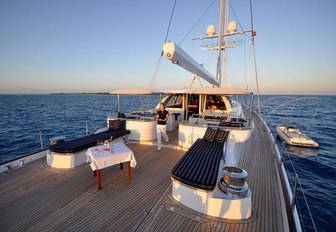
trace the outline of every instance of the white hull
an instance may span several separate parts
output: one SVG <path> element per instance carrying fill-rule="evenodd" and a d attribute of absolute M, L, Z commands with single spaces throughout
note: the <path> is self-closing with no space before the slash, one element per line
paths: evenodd
<path fill-rule="evenodd" d="M 282 125 L 278 125 L 276 128 L 278 134 L 283 141 L 287 144 L 296 146 L 309 147 L 317 147 L 320 145 L 319 144 L 304 134 L 299 131 L 300 130 L 295 128 Z"/>
<path fill-rule="evenodd" d="M 203 126 L 186 123 L 181 123 L 179 126 L 178 137 L 179 141 L 179 145 L 184 148 L 190 148 L 193 143 L 199 138 L 202 138 L 207 128 L 207 126 Z M 253 130 L 254 126 L 253 122 L 250 128 L 222 128 L 225 130 L 231 131 L 230 132 L 228 140 L 237 143 L 241 143 L 246 142 L 249 138 Z"/>

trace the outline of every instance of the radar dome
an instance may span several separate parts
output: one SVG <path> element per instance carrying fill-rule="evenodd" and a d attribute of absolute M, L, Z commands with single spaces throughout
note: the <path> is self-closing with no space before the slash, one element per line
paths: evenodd
<path fill-rule="evenodd" d="M 237 25 L 235 21 L 231 21 L 231 23 L 230 21 L 227 27 L 227 32 L 229 33 L 233 33 L 237 31 Z"/>
<path fill-rule="evenodd" d="M 214 36 L 216 33 L 216 29 L 215 25 L 209 25 L 207 28 L 207 33 L 206 31 L 207 36 Z"/>

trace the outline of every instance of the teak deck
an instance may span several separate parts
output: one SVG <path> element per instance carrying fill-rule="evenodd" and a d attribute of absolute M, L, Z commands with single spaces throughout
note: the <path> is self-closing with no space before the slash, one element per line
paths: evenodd
<path fill-rule="evenodd" d="M 71 170 L 62 170 L 49 167 L 45 164 L 46 160 L 42 159 L 30 163 L 26 166 L 11 173 L 0 173 L 0 231 L 7 231 L 288 231 L 287 219 L 284 215 L 281 190 L 278 183 L 273 154 L 260 122 L 255 122 L 256 128 L 243 150 L 243 155 L 240 161 L 240 166 L 248 172 L 247 182 L 252 193 L 253 216 L 246 220 L 231 220 L 209 217 L 193 211 L 174 201 L 171 196 L 171 181 L 170 174 L 173 167 L 186 151 L 163 147 L 159 153 L 156 146 L 135 144 L 128 144 L 135 154 L 137 165 L 132 171 L 132 181 L 128 181 L 124 170 L 120 170 L 118 165 L 102 170 L 103 182 L 103 191 L 98 191 L 96 180 L 89 165 L 85 164 Z M 176 132 L 172 132 L 170 138 L 172 143 L 176 143 Z"/>

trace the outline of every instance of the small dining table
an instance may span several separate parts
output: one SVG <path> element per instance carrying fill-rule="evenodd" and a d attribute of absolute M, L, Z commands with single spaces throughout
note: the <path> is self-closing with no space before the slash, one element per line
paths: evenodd
<path fill-rule="evenodd" d="M 91 168 L 94 172 L 95 176 L 97 176 L 98 189 L 101 190 L 102 186 L 101 169 L 109 167 L 119 163 L 122 170 L 122 164 L 126 162 L 127 164 L 127 177 L 130 182 L 131 178 L 131 167 L 136 167 L 136 160 L 133 151 L 131 150 L 121 142 L 117 143 L 112 144 L 110 149 L 102 145 L 89 148 L 86 153 L 87 159 L 87 163 L 90 163 Z"/>

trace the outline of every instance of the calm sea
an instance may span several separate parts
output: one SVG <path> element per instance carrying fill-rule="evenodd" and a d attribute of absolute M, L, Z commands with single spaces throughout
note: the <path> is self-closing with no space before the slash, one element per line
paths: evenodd
<path fill-rule="evenodd" d="M 336 96 L 322 96 L 318 97 L 300 96 L 261 96 L 262 112 L 270 128 L 274 132 L 277 124 L 290 124 L 296 126 L 321 145 L 318 149 L 283 146 L 279 138 L 277 141 L 279 148 L 283 153 L 283 158 L 290 180 L 293 186 L 295 173 L 299 174 L 300 182 L 303 189 L 318 231 L 332 231 L 336 222 L 336 181 Z M 56 136 L 65 136 L 69 139 L 84 136 L 88 126 L 89 133 L 106 126 L 106 120 L 107 116 L 116 114 L 117 104 L 117 96 L 107 95 L 59 94 L 53 95 L 0 95 L 0 163 L 40 149 L 40 133 L 42 134 L 43 146 L 48 148 L 50 139 Z M 308 231 L 314 231 L 302 192 L 298 190 L 298 200 L 297 207 L 302 216 L 303 230 Z M 121 98 L 122 104 L 122 113 L 140 109 L 144 101 L 143 96 L 125 96 Z M 159 96 L 148 98 L 149 106 L 154 107 L 159 100 Z"/>

